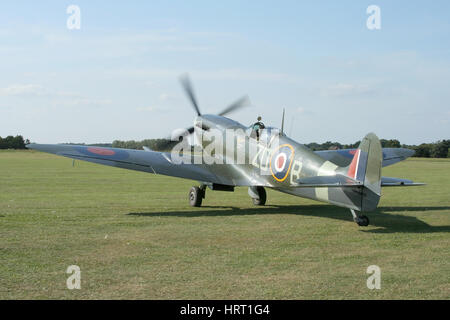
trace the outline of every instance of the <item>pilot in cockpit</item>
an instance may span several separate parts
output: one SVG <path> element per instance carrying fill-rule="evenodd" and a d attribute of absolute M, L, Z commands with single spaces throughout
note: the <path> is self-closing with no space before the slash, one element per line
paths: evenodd
<path fill-rule="evenodd" d="M 256 134 L 257 141 L 259 141 L 260 134 L 262 129 L 265 129 L 265 125 L 260 121 L 262 120 L 261 116 L 258 116 L 257 121 L 252 127 L 252 132 L 253 130 Z"/>

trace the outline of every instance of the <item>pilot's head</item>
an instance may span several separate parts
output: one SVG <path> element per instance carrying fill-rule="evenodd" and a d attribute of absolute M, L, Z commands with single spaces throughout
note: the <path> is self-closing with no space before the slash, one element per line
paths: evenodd
<path fill-rule="evenodd" d="M 258 116 L 257 120 L 260 121 L 262 120 L 262 117 L 260 116 Z"/>

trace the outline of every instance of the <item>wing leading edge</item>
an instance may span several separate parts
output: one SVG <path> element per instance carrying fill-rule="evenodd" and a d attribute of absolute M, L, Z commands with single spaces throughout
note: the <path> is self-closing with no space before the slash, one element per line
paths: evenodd
<path fill-rule="evenodd" d="M 182 178 L 213 183 L 233 185 L 233 181 L 223 176 L 218 176 L 209 170 L 207 166 L 192 164 L 176 164 L 172 163 L 169 153 L 150 151 L 113 148 L 93 147 L 89 146 L 69 145 L 37 144 L 28 144 L 27 148 L 54 154 L 74 159 L 86 161 L 104 165 L 133 170 Z"/>

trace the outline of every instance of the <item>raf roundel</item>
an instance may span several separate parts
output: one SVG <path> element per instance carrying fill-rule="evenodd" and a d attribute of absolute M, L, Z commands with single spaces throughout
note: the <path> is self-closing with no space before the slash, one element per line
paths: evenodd
<path fill-rule="evenodd" d="M 87 150 L 88 151 L 95 154 L 99 155 L 103 155 L 110 156 L 115 155 L 115 153 L 114 151 L 110 149 L 102 148 L 88 147 Z"/>
<path fill-rule="evenodd" d="M 74 146 L 74 149 L 83 155 L 91 158 L 98 159 L 110 160 L 119 161 L 127 159 L 130 156 L 129 151 L 124 150 L 115 148 L 93 147 L 78 146 Z"/>
<path fill-rule="evenodd" d="M 274 166 L 276 173 L 281 172 L 284 170 L 286 163 L 287 157 L 285 153 L 283 152 L 284 153 L 279 153 L 276 157 L 274 162 Z"/>
<path fill-rule="evenodd" d="M 294 158 L 294 150 L 292 146 L 288 144 L 283 144 L 278 149 L 273 152 L 270 163 L 270 167 L 271 173 L 274 179 L 280 182 L 284 181 L 288 175 Z"/>

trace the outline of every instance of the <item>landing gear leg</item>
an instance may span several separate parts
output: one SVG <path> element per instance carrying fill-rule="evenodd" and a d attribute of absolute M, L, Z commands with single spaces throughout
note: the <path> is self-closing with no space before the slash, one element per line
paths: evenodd
<path fill-rule="evenodd" d="M 198 186 L 200 187 L 195 186 L 191 188 L 189 192 L 189 202 L 191 206 L 196 207 L 200 207 L 202 203 L 202 201 L 205 197 L 205 189 L 207 189 L 203 186 Z"/>
<path fill-rule="evenodd" d="M 352 213 L 353 219 L 359 226 L 368 226 L 369 224 L 369 219 L 368 217 L 364 215 L 358 216 L 354 210 L 352 209 L 350 209 L 351 213 Z"/>
<path fill-rule="evenodd" d="M 258 186 L 256 187 L 249 187 L 248 193 L 252 199 L 254 205 L 263 206 L 265 205 L 267 197 L 264 187 Z"/>

